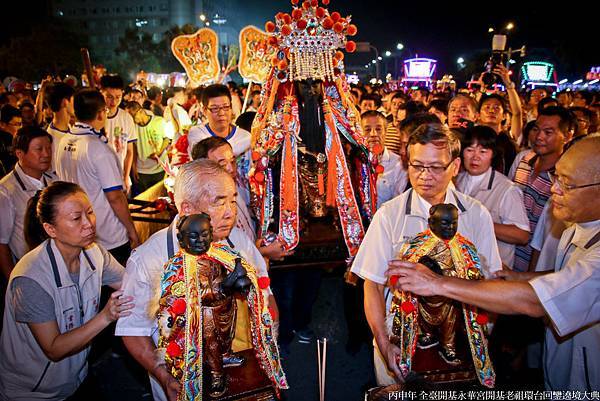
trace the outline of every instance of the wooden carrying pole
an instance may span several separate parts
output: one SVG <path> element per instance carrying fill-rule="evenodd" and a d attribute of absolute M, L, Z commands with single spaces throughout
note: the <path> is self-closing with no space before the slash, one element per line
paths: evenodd
<path fill-rule="evenodd" d="M 83 63 L 85 73 L 87 77 L 90 88 L 96 88 L 95 82 L 92 69 L 92 66 L 88 49 L 86 48 L 81 48 L 81 52 Z"/>
<path fill-rule="evenodd" d="M 324 401 L 325 399 L 326 370 L 327 350 L 327 339 L 325 338 L 322 340 L 318 340 L 317 343 L 318 365 L 319 389 L 319 401 Z"/>

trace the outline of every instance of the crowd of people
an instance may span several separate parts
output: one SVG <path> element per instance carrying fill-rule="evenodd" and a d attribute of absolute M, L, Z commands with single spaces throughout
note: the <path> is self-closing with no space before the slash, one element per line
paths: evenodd
<path fill-rule="evenodd" d="M 210 215 L 214 240 L 227 242 L 256 267 L 260 277 L 269 277 L 269 262 L 282 260 L 293 253 L 276 241 L 268 243 L 259 238 L 252 208 L 248 177 L 252 161 L 252 121 L 262 102 L 260 84 L 242 88 L 234 84 L 164 90 L 140 80 L 127 86 L 121 76 L 107 74 L 100 79 L 98 88 L 76 88 L 47 77 L 38 91 L 0 92 L 0 265 L 4 314 L 0 342 L 0 400 L 83 399 L 96 391 L 87 377 L 89 352 L 106 330 L 123 340 L 125 351 L 113 341 L 113 351 L 128 353 L 148 372 L 155 400 L 176 400 L 179 383 L 156 357 L 157 320 L 149 313 L 164 264 L 178 250 L 177 229 L 179 217 L 199 213 Z M 600 209 L 596 206 L 600 191 L 600 96 L 589 91 L 551 93 L 540 87 L 524 93 L 518 92 L 506 67 L 498 66 L 495 71 L 506 90 L 431 90 L 426 87 L 391 91 L 387 85 L 354 85 L 351 90 L 367 147 L 378 157 L 377 210 L 350 270 L 364 280 L 364 312 L 374 340 L 375 370 L 379 386 L 406 380 L 396 362 L 401 352 L 388 336 L 389 290 L 394 287 L 424 296 L 440 295 L 499 314 L 493 331 L 511 333 L 498 339 L 503 345 L 515 335 L 532 339 L 509 348 L 511 361 L 528 353 L 533 367 L 543 368 L 546 389 L 600 390 Z M 422 265 L 395 259 L 405 241 L 426 229 L 431 206 L 449 202 L 459 209 L 458 231 L 476 245 L 485 280 L 475 282 L 439 275 Z M 142 242 L 133 222 L 127 200 L 163 182 L 176 168 L 173 195 L 178 215 L 170 225 Z M 314 342 L 310 311 L 319 288 L 305 289 L 303 310 L 293 309 L 279 286 L 290 284 L 280 279 L 264 289 L 273 317 L 279 321 L 280 346 L 285 356 L 291 341 Z M 546 316 L 546 336 L 528 334 Z M 513 376 L 522 366 L 499 364 L 498 371 Z M 451 348 L 441 355 L 450 365 L 459 358 Z M 347 339 L 349 352 L 355 349 L 358 336 Z M 531 319 L 518 321 L 509 315 L 528 315 Z M 419 337 L 419 345 L 428 346 L 428 339 Z M 103 296 L 102 286 L 114 289 Z"/>

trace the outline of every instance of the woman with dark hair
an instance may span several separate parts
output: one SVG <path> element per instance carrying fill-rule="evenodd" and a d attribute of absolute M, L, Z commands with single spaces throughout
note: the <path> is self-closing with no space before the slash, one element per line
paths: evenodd
<path fill-rule="evenodd" d="M 124 269 L 103 247 L 95 243 L 95 215 L 88 197 L 78 185 L 57 180 L 30 199 L 25 220 L 25 239 L 32 250 L 21 258 L 11 273 L 7 290 L 2 333 L 0 340 L 0 400 L 61 400 L 72 396 L 82 384 L 87 375 L 87 359 L 92 339 L 112 322 L 123 316 L 128 316 L 132 307 L 132 297 L 124 297 L 119 290 Z M 103 309 L 99 311 L 101 285 L 108 285 L 116 290 Z"/>
<path fill-rule="evenodd" d="M 498 157 L 496 131 L 486 126 L 475 126 L 467 130 L 463 143 L 462 157 L 464 170 L 460 172 L 457 178 L 456 185 L 459 191 L 480 201 L 490 212 L 494 225 L 494 230 L 502 263 L 512 269 L 514 262 L 515 244 L 526 244 L 529 240 L 529 224 L 523 201 L 523 194 L 519 187 L 505 176 L 493 168 L 493 160 Z"/>

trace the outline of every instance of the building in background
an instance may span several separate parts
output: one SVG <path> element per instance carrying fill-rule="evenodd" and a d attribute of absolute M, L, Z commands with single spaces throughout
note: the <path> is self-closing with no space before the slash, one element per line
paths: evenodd
<path fill-rule="evenodd" d="M 243 9 L 237 5 L 239 0 L 108 0 L 51 0 L 51 12 L 53 16 L 68 20 L 89 37 L 90 49 L 94 60 L 109 60 L 115 56 L 115 48 L 119 45 L 119 40 L 128 28 L 137 28 L 152 35 L 152 40 L 159 43 L 162 39 L 164 32 L 175 26 L 182 26 L 188 24 L 200 27 L 205 26 L 209 27 L 217 32 L 221 46 L 237 44 L 239 31 L 246 25 Z"/>

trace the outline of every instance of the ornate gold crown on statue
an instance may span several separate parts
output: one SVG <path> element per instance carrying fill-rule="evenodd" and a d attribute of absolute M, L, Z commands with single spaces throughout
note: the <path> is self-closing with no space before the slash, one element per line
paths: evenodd
<path fill-rule="evenodd" d="M 351 17 L 342 18 L 339 12 L 330 12 L 323 7 L 319 6 L 319 0 L 306 0 L 298 7 L 299 0 L 291 0 L 294 7 L 291 14 L 279 12 L 275 17 L 275 22 L 270 21 L 265 24 L 265 30 L 272 35 L 269 40 L 270 44 L 279 49 L 271 64 L 276 70 L 276 76 L 279 81 L 298 81 L 311 78 L 326 81 L 333 81 L 343 70 L 343 62 L 344 54 L 336 49 L 344 48 L 347 52 L 354 52 L 356 48 L 356 42 L 346 40 L 346 36 L 354 36 L 357 32 L 356 26 L 350 23 Z M 322 0 L 322 5 L 328 5 L 330 0 Z"/>

